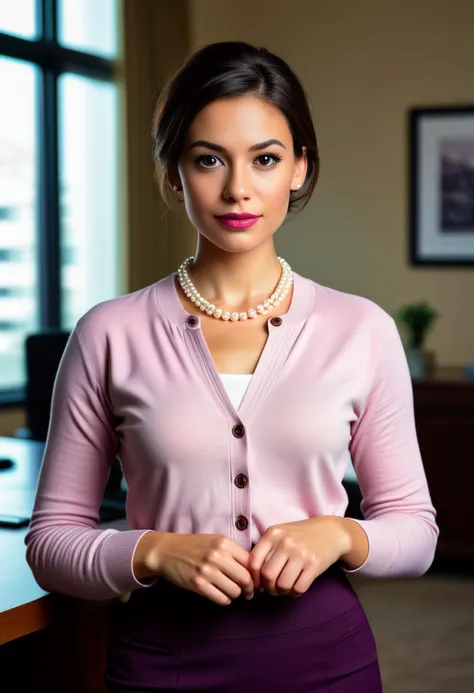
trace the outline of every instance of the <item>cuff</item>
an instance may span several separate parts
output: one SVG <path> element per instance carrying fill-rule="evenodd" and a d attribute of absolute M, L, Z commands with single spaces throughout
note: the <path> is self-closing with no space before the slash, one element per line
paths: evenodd
<path fill-rule="evenodd" d="M 344 572 L 348 574 L 358 574 L 363 577 L 384 577 L 390 573 L 391 567 L 398 551 L 398 537 L 386 520 L 362 520 L 350 518 L 352 521 L 357 522 L 365 532 L 368 538 L 369 548 L 366 559 L 362 565 L 355 569 L 347 569 L 343 567 Z"/>
<path fill-rule="evenodd" d="M 108 586 L 119 596 L 136 589 L 149 587 L 155 584 L 158 579 L 153 577 L 142 580 L 137 579 L 133 570 L 133 559 L 136 548 L 142 536 L 153 530 L 147 529 L 141 530 L 113 531 L 103 543 L 100 550 L 100 559 L 101 569 Z"/>

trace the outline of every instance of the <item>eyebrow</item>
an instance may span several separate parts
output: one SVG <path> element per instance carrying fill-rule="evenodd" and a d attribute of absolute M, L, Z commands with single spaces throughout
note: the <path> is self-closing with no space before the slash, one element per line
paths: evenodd
<path fill-rule="evenodd" d="M 217 152 L 228 153 L 228 150 L 222 146 L 205 140 L 199 140 L 190 145 L 189 149 L 197 147 L 203 147 L 217 151 Z M 286 149 L 283 143 L 276 139 L 270 139 L 263 142 L 253 145 L 249 148 L 249 152 L 262 150 L 267 148 L 272 145 L 276 145 L 280 146 L 285 149 Z"/>

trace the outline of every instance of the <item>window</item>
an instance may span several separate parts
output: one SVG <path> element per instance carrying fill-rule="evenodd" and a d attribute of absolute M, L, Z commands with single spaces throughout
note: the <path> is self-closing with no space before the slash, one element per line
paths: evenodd
<path fill-rule="evenodd" d="M 118 225 L 118 86 L 114 78 L 117 55 L 117 0 L 17 0 L 0 4 L 0 405 L 23 401 L 25 381 L 24 342 L 28 334 L 48 328 L 73 329 L 79 317 L 95 304 L 118 295 L 120 256 Z"/>
<path fill-rule="evenodd" d="M 17 0 L 13 1 L 5 0 L 0 3 L 0 31 L 6 33 L 20 36 L 24 38 L 31 39 L 37 38 L 35 10 L 35 0 Z"/>
<path fill-rule="evenodd" d="M 117 23 L 116 13 L 117 9 L 116 0 L 59 0 L 58 7 L 58 28 L 59 40 L 63 45 L 78 50 L 99 54 L 104 57 L 111 58 L 115 57 L 117 49 L 117 31 L 104 31 L 104 27 L 115 27 Z"/>

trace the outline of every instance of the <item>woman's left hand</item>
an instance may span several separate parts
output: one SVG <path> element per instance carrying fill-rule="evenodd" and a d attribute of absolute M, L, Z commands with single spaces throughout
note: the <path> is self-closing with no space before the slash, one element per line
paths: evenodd
<path fill-rule="evenodd" d="M 305 520 L 271 526 L 265 532 L 250 553 L 249 568 L 256 589 L 265 588 L 274 596 L 289 594 L 294 598 L 306 592 L 314 580 L 351 549 L 351 537 L 341 518 L 334 516 L 322 516 Z"/>

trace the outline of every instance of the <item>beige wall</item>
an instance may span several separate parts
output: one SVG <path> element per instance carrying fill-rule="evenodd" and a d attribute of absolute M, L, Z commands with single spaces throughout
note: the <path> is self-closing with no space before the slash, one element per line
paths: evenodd
<path fill-rule="evenodd" d="M 309 208 L 277 234 L 277 249 L 297 271 L 331 287 L 370 297 L 391 313 L 404 302 L 426 298 L 433 302 L 443 316 L 429 338 L 428 346 L 436 351 L 440 363 L 457 365 L 474 358 L 474 320 L 468 318 L 474 295 L 474 269 L 412 269 L 407 262 L 406 138 L 405 127 L 406 110 L 411 106 L 474 102 L 474 0 L 241 0 L 232 3 L 219 0 L 190 0 L 190 35 L 193 48 L 214 41 L 239 39 L 262 45 L 282 55 L 300 76 L 310 97 L 321 151 L 322 165 L 320 182 Z"/>
<path fill-rule="evenodd" d="M 128 290 L 133 291 L 154 282 L 170 273 L 188 255 L 190 239 L 194 240 L 185 216 L 167 210 L 161 200 L 153 175 L 152 144 L 152 120 L 157 98 L 163 85 L 189 51 L 188 18 L 187 0 L 124 0 L 124 64 L 127 158 L 126 175 L 128 195 Z"/>

